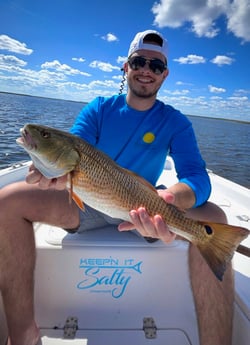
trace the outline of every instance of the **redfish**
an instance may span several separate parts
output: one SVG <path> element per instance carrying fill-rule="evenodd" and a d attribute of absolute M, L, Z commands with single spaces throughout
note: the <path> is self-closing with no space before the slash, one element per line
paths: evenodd
<path fill-rule="evenodd" d="M 160 215 L 168 226 L 171 231 L 183 237 L 197 246 L 207 263 L 218 279 L 222 280 L 225 270 L 240 242 L 248 236 L 250 231 L 246 228 L 224 224 L 194 220 L 186 217 L 184 213 L 174 206 L 165 202 L 158 194 L 154 187 L 141 177 L 121 167 L 105 154 L 80 138 L 63 131 L 41 125 L 27 124 L 21 131 L 22 137 L 17 139 L 17 143 L 23 147 L 29 154 L 35 166 L 45 177 L 54 178 L 68 174 L 68 186 L 70 194 L 80 208 L 84 210 L 83 201 L 90 206 L 112 217 L 130 221 L 129 211 L 143 206 L 150 216 Z"/>

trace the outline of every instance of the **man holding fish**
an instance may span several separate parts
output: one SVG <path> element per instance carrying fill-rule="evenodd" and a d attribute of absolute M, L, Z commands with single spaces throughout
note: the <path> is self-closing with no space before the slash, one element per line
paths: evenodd
<path fill-rule="evenodd" d="M 169 73 L 167 65 L 167 42 L 161 34 L 151 29 L 136 35 L 129 48 L 128 58 L 123 67 L 128 83 L 127 95 L 117 95 L 109 98 L 99 97 L 84 108 L 73 125 L 71 132 L 105 153 L 121 166 L 138 174 L 154 185 L 162 171 L 168 152 L 173 157 L 179 180 L 177 184 L 157 191 L 166 204 L 171 204 L 182 210 L 187 210 L 186 215 L 191 218 L 222 223 L 226 223 L 226 216 L 217 206 L 208 202 L 211 187 L 204 163 L 200 155 L 191 124 L 187 118 L 178 111 L 156 99 L 158 91 Z M 70 174 L 57 166 L 57 175 L 49 175 L 48 170 L 43 168 L 41 161 L 31 154 L 34 163 L 31 167 L 25 182 L 20 182 L 7 186 L 0 191 L 0 284 L 9 330 L 8 345 L 36 345 L 39 340 L 39 330 L 34 319 L 33 290 L 33 275 L 35 264 L 35 248 L 32 222 L 42 222 L 62 227 L 71 231 L 82 231 L 113 222 L 113 218 L 106 216 L 85 205 L 85 212 L 79 212 L 80 201 L 73 197 L 76 203 L 69 203 L 69 194 L 66 188 Z M 234 296 L 232 272 L 229 264 L 222 281 L 217 279 L 195 246 L 191 243 L 189 251 L 190 276 L 198 318 L 201 345 L 231 345 L 232 331 L 233 301 Z M 149 241 L 159 239 L 166 243 L 172 242 L 176 236 L 159 214 L 150 215 L 144 206 L 129 210 L 129 221 L 121 216 L 116 222 L 119 231 L 128 231 L 136 229 L 138 233 Z M 23 131 L 23 138 L 18 141 L 29 152 L 38 148 L 27 126 Z M 214 229 L 205 226 L 208 237 Z M 45 130 L 41 133 L 45 137 L 51 134 Z M 71 157 L 76 154 L 72 151 Z"/>

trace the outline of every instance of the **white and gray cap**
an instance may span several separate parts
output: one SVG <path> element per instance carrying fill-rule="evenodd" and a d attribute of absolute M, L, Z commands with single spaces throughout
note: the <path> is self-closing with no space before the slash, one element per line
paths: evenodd
<path fill-rule="evenodd" d="M 158 32 L 154 30 L 148 30 L 141 32 L 137 33 L 130 45 L 130 47 L 128 53 L 128 57 L 129 57 L 135 52 L 142 49 L 154 51 L 161 53 L 166 59 L 167 61 L 168 49 L 167 40 Z M 152 44 L 148 42 L 154 42 L 157 44 Z"/>

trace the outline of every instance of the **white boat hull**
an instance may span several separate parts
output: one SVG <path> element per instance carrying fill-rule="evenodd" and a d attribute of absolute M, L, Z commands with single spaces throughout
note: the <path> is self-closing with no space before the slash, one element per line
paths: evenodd
<path fill-rule="evenodd" d="M 94 230 L 80 235 L 71 235 L 59 228 L 36 223 L 35 230 L 37 253 L 37 261 L 35 277 L 35 297 L 36 319 L 41 330 L 43 345 L 69 344 L 108 345 L 133 343 L 139 345 L 149 344 L 199 345 L 197 322 L 189 279 L 188 258 L 188 242 L 176 241 L 169 246 L 159 242 L 149 244 L 132 233 L 119 233 L 112 227 Z M 233 345 L 249 345 L 250 333 L 250 267 L 248 258 L 236 253 L 233 260 L 235 271 L 235 295 L 234 338 Z M 249 190 L 211 173 L 213 189 L 211 200 L 223 208 L 229 219 L 229 223 L 250 228 L 249 216 L 250 195 Z M 12 181 L 23 179 L 28 169 L 28 164 L 0 172 L 0 187 Z M 65 321 L 69 317 L 77 318 L 77 331 L 73 339 L 64 338 Z M 158 183 L 171 184 L 176 180 L 172 169 L 165 169 Z M 3 317 L 0 305 L 0 335 L 5 333 Z M 242 243 L 250 247 L 249 238 Z"/>

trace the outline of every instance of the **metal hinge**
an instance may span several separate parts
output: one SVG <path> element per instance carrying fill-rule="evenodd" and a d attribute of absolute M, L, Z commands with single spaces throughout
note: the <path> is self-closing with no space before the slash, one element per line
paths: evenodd
<path fill-rule="evenodd" d="M 76 317 L 68 317 L 66 320 L 64 327 L 64 338 L 69 339 L 74 339 L 77 331 L 78 329 L 78 318 Z"/>
<path fill-rule="evenodd" d="M 157 328 L 154 319 L 151 317 L 146 317 L 144 318 L 143 319 L 143 330 L 147 339 L 155 339 L 157 336 Z"/>

